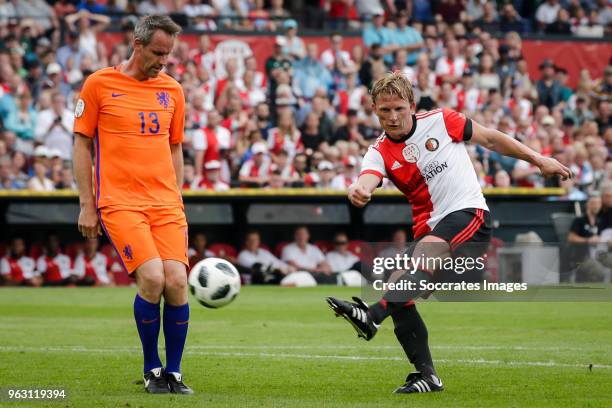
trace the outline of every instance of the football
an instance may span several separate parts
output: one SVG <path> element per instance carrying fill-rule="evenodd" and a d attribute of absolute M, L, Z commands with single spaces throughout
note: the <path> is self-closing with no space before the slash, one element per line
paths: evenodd
<path fill-rule="evenodd" d="M 223 259 L 217 258 L 207 258 L 197 263 L 192 269 L 188 279 L 191 292 L 201 305 L 210 308 L 219 308 L 227 305 L 233 301 L 239 294 L 241 285 L 240 280 L 240 276 L 236 268 L 229 262 Z"/>

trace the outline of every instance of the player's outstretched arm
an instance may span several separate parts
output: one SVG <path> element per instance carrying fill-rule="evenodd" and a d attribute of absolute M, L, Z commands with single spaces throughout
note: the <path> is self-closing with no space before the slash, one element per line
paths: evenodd
<path fill-rule="evenodd" d="M 357 181 L 349 187 L 348 196 L 349 199 L 352 204 L 357 207 L 364 207 L 371 199 L 371 194 L 378 186 L 382 180 L 379 176 L 369 173 L 361 174 Z"/>
<path fill-rule="evenodd" d="M 487 128 L 472 120 L 473 132 L 471 141 L 491 150 L 495 151 L 503 155 L 526 161 L 538 167 L 544 176 L 560 176 L 563 180 L 571 178 L 571 172 L 569 168 L 560 163 L 555 159 L 543 156 L 511 137 L 495 129 Z"/>
<path fill-rule="evenodd" d="M 78 222 L 78 228 L 85 238 L 94 238 L 98 235 L 102 235 L 97 213 L 92 183 L 92 161 L 91 157 L 92 139 L 75 132 L 73 151 L 73 170 L 78 188 L 80 207 L 80 212 Z"/>

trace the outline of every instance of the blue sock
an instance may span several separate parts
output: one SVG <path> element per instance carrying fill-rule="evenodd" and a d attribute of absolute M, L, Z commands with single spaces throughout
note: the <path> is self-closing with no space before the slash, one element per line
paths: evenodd
<path fill-rule="evenodd" d="M 144 373 L 156 368 L 163 366 L 158 355 L 158 340 L 160 329 L 160 303 L 154 304 L 147 301 L 142 298 L 137 294 L 134 301 L 134 315 L 143 350 L 144 360 Z"/>
<path fill-rule="evenodd" d="M 189 316 L 189 303 L 179 306 L 174 306 L 164 303 L 163 325 L 166 348 L 166 372 L 172 372 L 181 373 L 180 368 L 183 351 L 187 336 Z"/>

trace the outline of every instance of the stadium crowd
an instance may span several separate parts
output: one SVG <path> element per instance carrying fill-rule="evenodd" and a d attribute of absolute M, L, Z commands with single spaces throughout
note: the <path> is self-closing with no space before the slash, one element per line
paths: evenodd
<path fill-rule="evenodd" d="M 39 0 L 0 1 L 0 190 L 50 191 L 75 188 L 71 165 L 73 110 L 82 83 L 93 71 L 128 59 L 134 18 L 125 14 L 183 12 L 190 28 L 212 30 L 225 28 L 272 31 L 276 36 L 271 54 L 265 61 L 229 58 L 219 68 L 211 36 L 202 33 L 193 49 L 180 39 L 165 71 L 183 84 L 187 102 L 184 189 L 220 191 L 235 187 L 279 188 L 304 187 L 346 189 L 357 177 L 364 152 L 381 132 L 367 89 L 372 82 L 389 70 L 401 70 L 412 80 L 418 110 L 448 108 L 460 111 L 487 126 L 494 127 L 571 167 L 575 177 L 560 183 L 571 200 L 584 200 L 612 182 L 612 130 L 609 104 L 612 91 L 612 62 L 594 78 L 583 69 L 576 87 L 568 87 L 568 74 L 561 61 L 543 60 L 537 77 L 531 77 L 521 51 L 523 31 L 597 36 L 610 30 L 612 7 L 608 1 L 546 1 L 534 8 L 533 2 L 450 1 L 329 1 L 303 2 L 311 17 L 321 11 L 333 18 L 325 28 L 362 29 L 362 45 L 345 48 L 342 34 L 329 35 L 329 48 L 319 49 L 317 44 L 299 36 L 300 27 L 288 2 L 272 0 L 266 9 L 263 1 L 189 1 L 180 7 L 161 1 L 56 2 L 52 5 Z M 47 244 L 26 250 L 24 241 L 17 238 L 7 245 L 13 255 L 2 260 L 2 273 L 21 269 L 28 284 L 111 284 L 114 276 L 122 276 L 120 262 L 108 245 L 100 252 L 94 243 L 66 245 L 64 259 L 57 236 L 50 234 Z M 230 258 L 254 282 L 279 283 L 285 274 L 299 270 L 311 273 L 319 281 L 337 279 L 337 270 L 354 270 L 358 261 L 343 249 L 347 236 L 337 235 L 333 242 L 343 256 L 328 259 L 322 248 L 306 246 L 305 232 L 297 233 L 295 246 L 311 253 L 317 264 L 302 265 L 290 250 L 261 252 L 258 233 L 248 234 L 243 253 L 220 247 L 206 255 L 206 237 L 192 236 L 192 258 L 214 255 Z M 556 186 L 557 181 L 543 179 L 534 167 L 475 146 L 467 146 L 482 187 L 533 187 Z M 121 41 L 111 44 L 95 40 L 98 33 L 110 27 L 121 27 Z M 314 28 L 318 18 L 299 19 Z M 500 40 L 491 34 L 492 28 L 503 33 Z M 17 267 L 16 260 L 26 258 L 32 256 Z"/>
<path fill-rule="evenodd" d="M 429 24 L 421 14 L 419 0 L 394 15 L 380 7 L 366 15 L 372 16 L 363 28 L 363 44 L 345 49 L 342 34 L 331 34 L 329 49 L 319 49 L 316 43 L 300 38 L 298 23 L 283 8 L 283 1 L 272 1 L 267 15 L 281 18 L 274 29 L 281 30 L 263 71 L 254 56 L 226 60 L 223 67 L 215 66 L 214 46 L 208 34 L 201 35 L 194 49 L 181 40 L 167 64 L 167 72 L 183 84 L 187 101 L 184 188 L 223 190 L 233 187 L 281 188 L 302 186 L 344 189 L 356 179 L 362 154 L 381 132 L 367 89 L 376 78 L 390 70 L 402 70 L 413 82 L 418 111 L 445 108 L 459 110 L 488 126 L 493 126 L 570 166 L 577 177 L 562 184 L 571 199 L 585 199 L 590 190 L 597 190 L 602 182 L 612 178 L 612 133 L 609 104 L 612 87 L 612 64 L 595 79 L 584 69 L 575 88 L 567 87 L 568 73 L 559 61 L 544 60 L 538 78 L 529 77 L 527 62 L 521 55 L 521 35 L 511 30 L 498 40 L 486 30 L 471 27 L 471 21 L 487 17 L 495 2 L 439 2 Z M 23 0 L 0 5 L 0 120 L 0 188 L 45 191 L 75 187 L 70 163 L 74 104 L 86 75 L 104 66 L 119 64 L 129 56 L 133 21 L 129 16 L 116 21 L 104 12 L 129 11 L 133 3 L 109 2 L 103 5 L 89 0 L 77 5 L 60 0 L 51 7 L 44 2 Z M 548 186 L 555 182 L 542 179 L 533 166 L 470 145 L 474 166 L 483 187 Z M 122 41 L 110 45 L 96 41 L 96 34 L 113 24 L 122 28 Z M 609 28 L 610 5 L 606 2 L 590 2 L 589 6 Z M 139 2 L 136 12 L 170 12 L 165 2 Z M 218 15 L 224 14 L 217 4 L 191 1 L 180 10 L 189 15 L 195 9 L 213 8 Z M 553 12 L 542 8 L 565 10 L 558 1 L 548 0 L 536 9 L 535 19 Z M 572 1 L 566 4 L 572 12 L 589 2 Z M 455 5 L 460 18 L 447 11 Z M 230 6 L 244 8 L 239 0 Z M 13 18 L 28 14 L 31 18 Z"/>

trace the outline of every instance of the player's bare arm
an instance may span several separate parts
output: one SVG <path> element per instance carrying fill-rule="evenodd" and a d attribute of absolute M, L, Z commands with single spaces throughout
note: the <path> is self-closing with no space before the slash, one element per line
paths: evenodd
<path fill-rule="evenodd" d="M 360 175 L 356 183 L 355 183 L 349 187 L 348 194 L 348 198 L 353 205 L 360 208 L 365 206 L 371 199 L 372 192 L 375 190 L 382 180 L 379 176 L 369 173 Z"/>
<path fill-rule="evenodd" d="M 184 180 L 184 176 L 183 167 L 184 165 L 183 160 L 182 143 L 172 144 L 170 146 L 173 165 L 176 176 L 178 189 L 181 190 Z"/>
<path fill-rule="evenodd" d="M 538 153 L 511 137 L 495 129 L 487 128 L 472 120 L 473 128 L 473 133 L 471 141 L 491 150 L 495 151 L 503 155 L 526 161 L 538 167 L 544 176 L 560 176 L 563 180 L 571 178 L 571 170 L 553 158 L 546 157 Z"/>
<path fill-rule="evenodd" d="M 96 209 L 92 183 L 92 160 L 91 155 L 92 139 L 75 132 L 73 151 L 73 170 L 78 188 L 80 207 L 80 212 L 78 222 L 78 228 L 85 238 L 94 238 L 98 235 L 101 235 L 101 230 Z"/>

